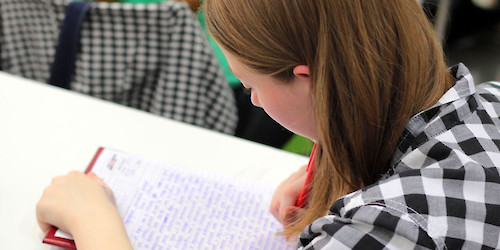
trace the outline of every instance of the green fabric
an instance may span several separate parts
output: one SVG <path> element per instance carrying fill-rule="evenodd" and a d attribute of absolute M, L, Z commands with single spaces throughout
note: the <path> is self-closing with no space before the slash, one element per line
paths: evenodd
<path fill-rule="evenodd" d="M 282 148 L 283 150 L 294 153 L 300 154 L 302 155 L 309 156 L 310 153 L 312 149 L 314 143 L 311 140 L 301 136 L 294 134 L 291 138 Z"/>
<path fill-rule="evenodd" d="M 205 12 L 203 7 L 201 7 L 200 10 L 197 15 L 200 25 L 205 33 L 205 34 L 210 45 L 218 61 L 229 84 L 232 88 L 236 87 L 240 85 L 240 83 L 239 79 L 234 76 L 231 72 L 230 70 L 226 59 L 220 48 L 215 41 L 211 35 L 210 35 L 206 26 L 205 19 Z"/>

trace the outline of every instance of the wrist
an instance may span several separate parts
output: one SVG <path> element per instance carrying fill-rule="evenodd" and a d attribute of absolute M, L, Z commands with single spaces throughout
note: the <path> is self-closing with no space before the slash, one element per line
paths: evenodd
<path fill-rule="evenodd" d="M 75 220 L 72 226 L 71 231 L 76 245 L 79 250 L 92 249 L 132 249 L 127 233 L 121 218 L 117 210 L 113 205 L 109 204 L 109 206 L 102 209 L 95 214 L 91 214 L 86 218 L 81 217 Z"/>

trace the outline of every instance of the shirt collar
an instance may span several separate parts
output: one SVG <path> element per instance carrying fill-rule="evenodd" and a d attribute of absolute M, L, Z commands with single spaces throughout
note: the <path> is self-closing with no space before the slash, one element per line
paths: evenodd
<path fill-rule="evenodd" d="M 406 129 L 408 132 L 414 135 L 421 133 L 422 131 L 429 122 L 440 110 L 443 111 L 444 107 L 451 103 L 461 99 L 465 99 L 472 95 L 476 92 L 475 85 L 471 74 L 467 67 L 462 63 L 460 63 L 448 69 L 455 78 L 455 82 L 452 88 L 449 89 L 434 105 L 429 108 L 418 113 L 411 118 L 407 124 Z"/>
<path fill-rule="evenodd" d="M 421 133 L 426 129 L 429 129 L 429 126 L 434 118 L 443 116 L 451 110 L 448 109 L 455 109 L 455 107 L 448 105 L 459 100 L 466 99 L 476 92 L 475 86 L 470 72 L 464 64 L 460 63 L 449 69 L 450 73 L 454 75 L 456 80 L 452 88 L 451 88 L 431 107 L 415 115 L 408 121 L 396 150 L 391 161 L 391 167 L 387 173 L 382 176 L 386 177 L 393 174 L 395 165 L 407 152 L 427 141 L 428 139 L 425 133 Z"/>
<path fill-rule="evenodd" d="M 471 74 L 467 67 L 463 63 L 459 63 L 448 70 L 456 77 L 456 81 L 453 87 L 445 93 L 431 109 L 434 107 L 443 105 L 461 99 L 465 98 L 472 95 L 476 92 L 475 85 Z"/>

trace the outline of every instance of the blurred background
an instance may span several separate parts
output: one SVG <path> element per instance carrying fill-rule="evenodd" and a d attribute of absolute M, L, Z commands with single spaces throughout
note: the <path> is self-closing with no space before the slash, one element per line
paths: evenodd
<path fill-rule="evenodd" d="M 470 69 L 476 84 L 487 81 L 495 80 L 500 81 L 500 0 L 423 0 L 422 3 L 429 17 L 433 21 L 438 33 L 442 38 L 444 49 L 450 66 L 462 62 Z"/>

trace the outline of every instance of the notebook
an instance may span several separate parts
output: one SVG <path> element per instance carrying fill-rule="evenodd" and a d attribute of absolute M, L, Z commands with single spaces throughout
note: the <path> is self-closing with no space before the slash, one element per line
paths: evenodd
<path fill-rule="evenodd" d="M 241 180 L 208 172 L 178 166 L 107 148 L 99 148 L 85 172 L 92 171 L 106 183 L 114 193 L 118 210 L 122 218 L 134 249 L 294 249 L 296 242 L 286 241 L 284 236 L 278 234 L 282 227 L 267 210 L 275 187 L 270 185 Z M 42 242 L 70 249 L 76 249 L 71 235 L 52 227 Z"/>

